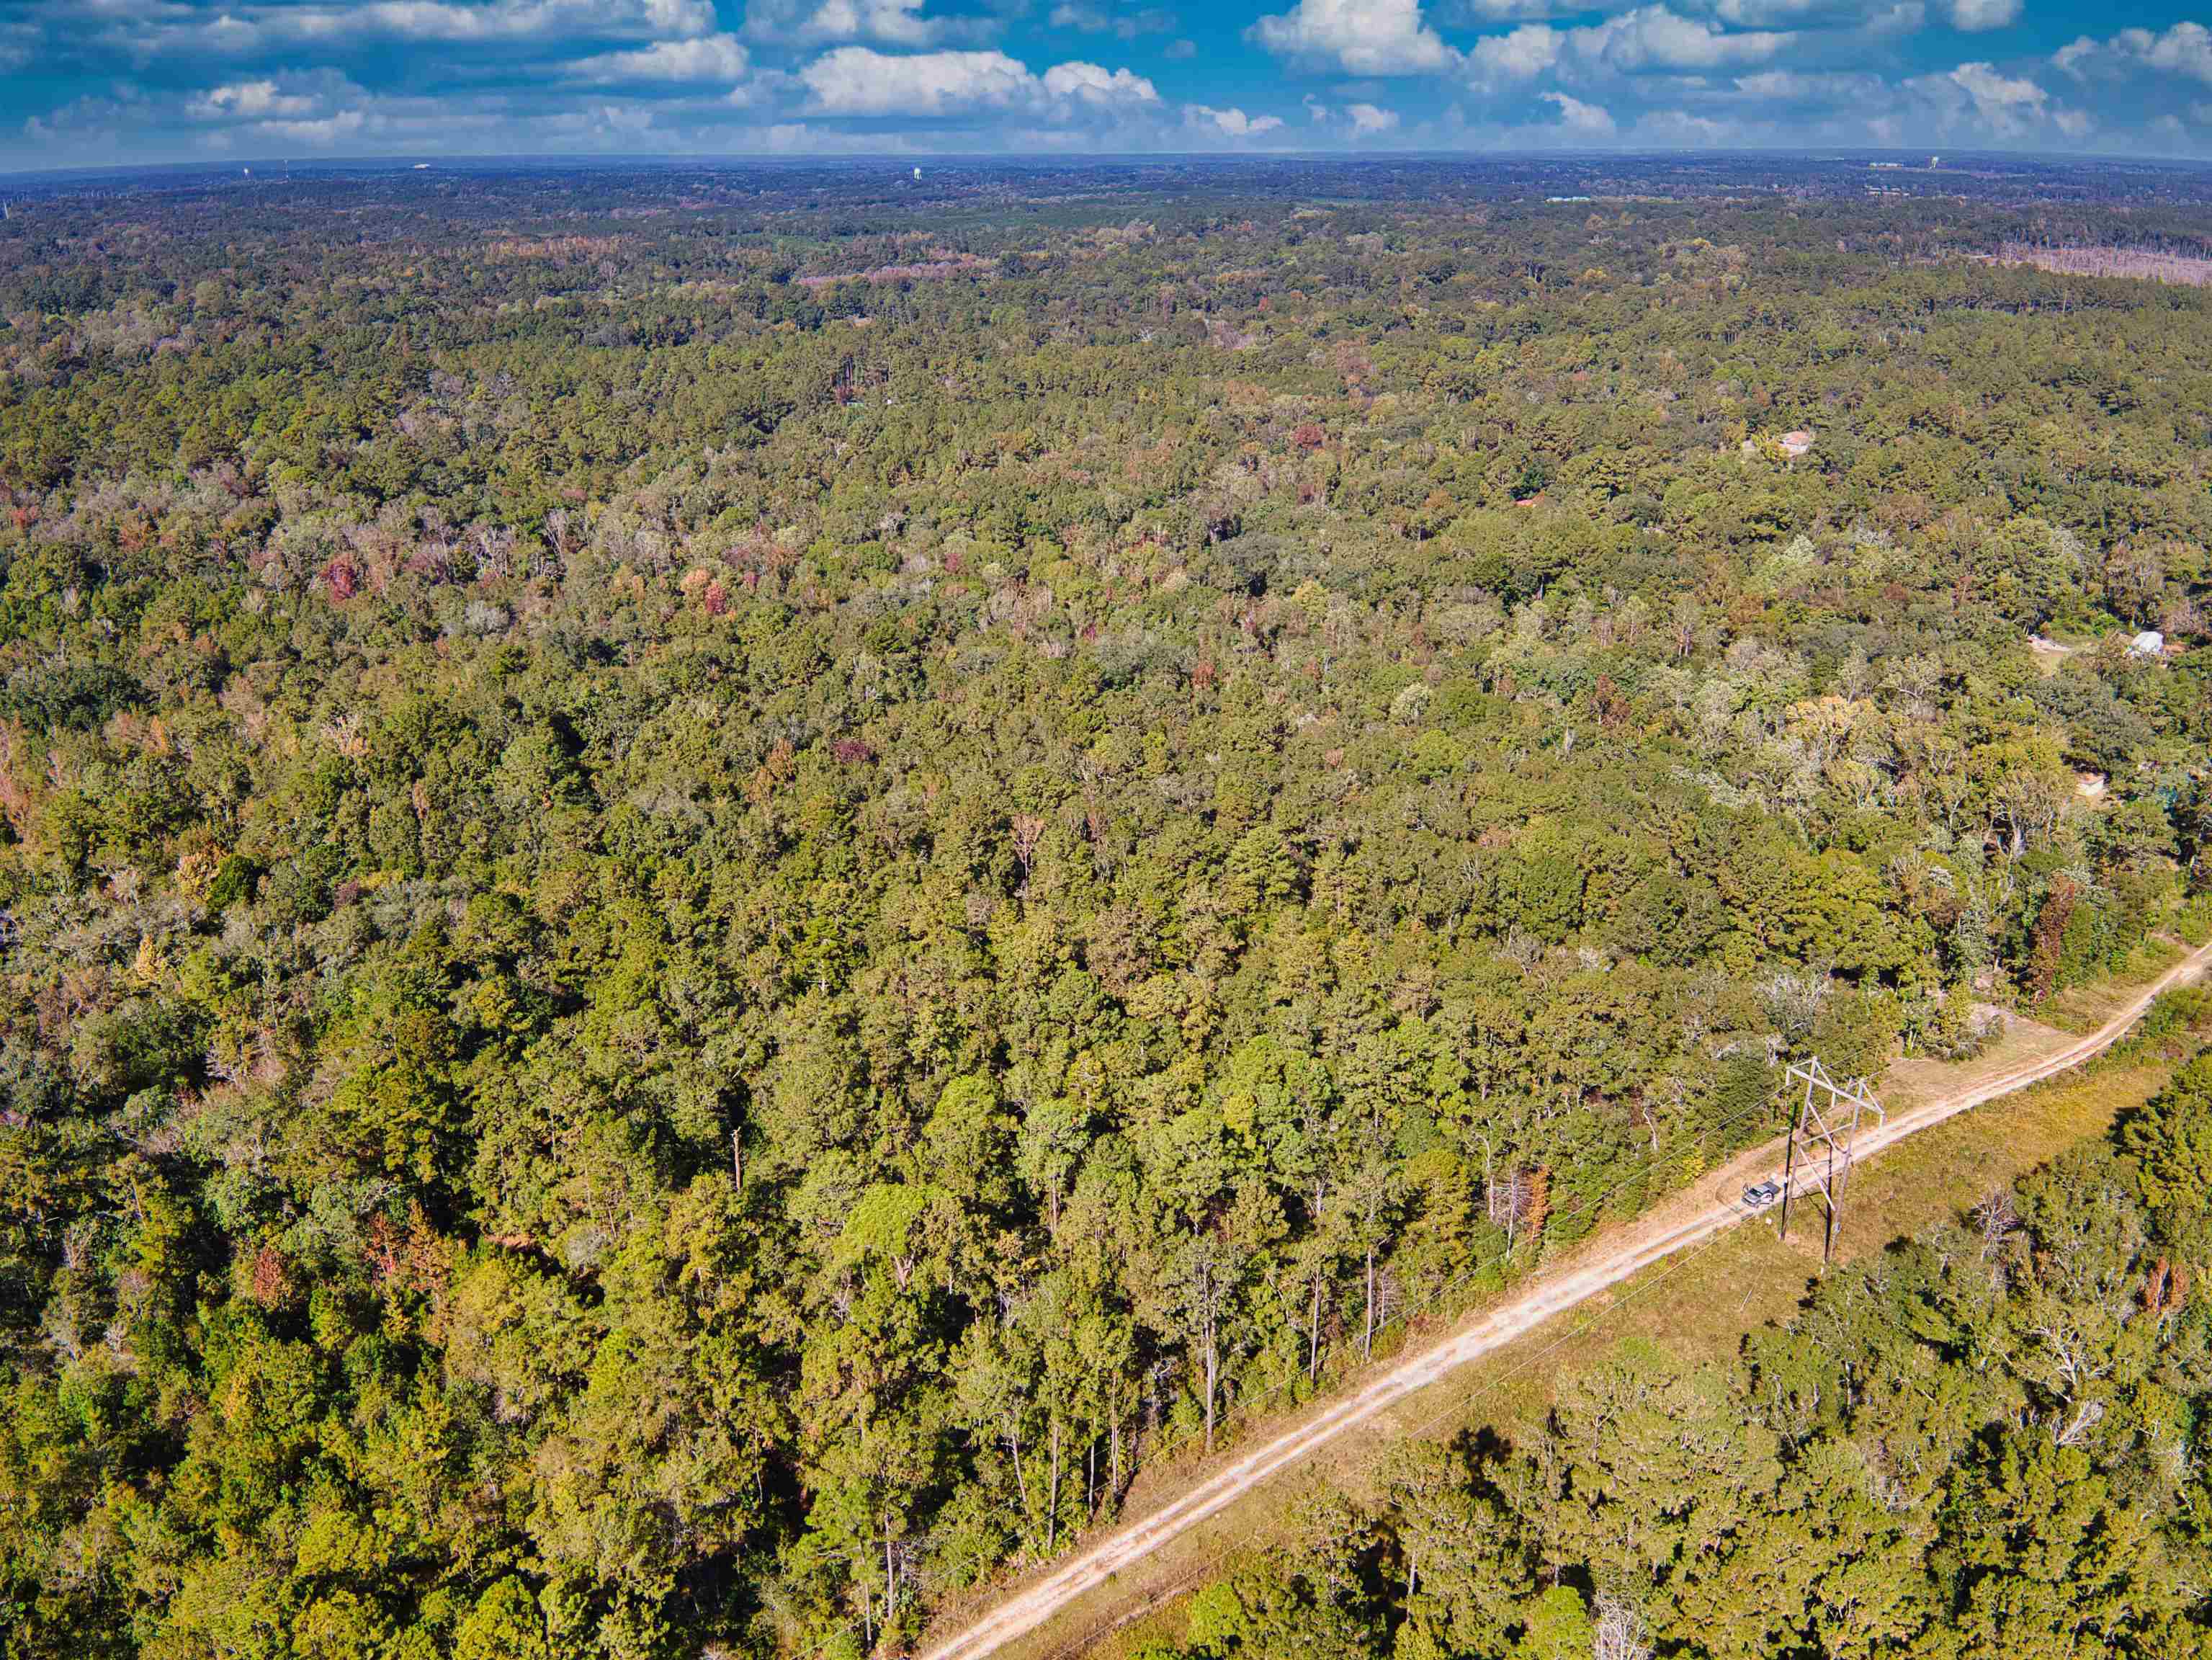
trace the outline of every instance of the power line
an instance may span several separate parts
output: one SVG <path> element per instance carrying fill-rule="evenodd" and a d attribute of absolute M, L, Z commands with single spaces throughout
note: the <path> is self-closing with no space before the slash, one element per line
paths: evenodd
<path fill-rule="evenodd" d="M 1824 1211 L 1823 1272 L 1832 1262 L 1855 1145 L 1863 1116 L 1869 1112 L 1886 1126 L 1886 1113 L 1872 1095 L 1863 1076 L 1838 1084 L 1816 1055 L 1787 1068 L 1786 1079 L 1804 1085 L 1789 1135 L 1782 1189 L 1778 1234 L 1786 1240 L 1791 1201 L 1800 1185 L 1821 1195 Z"/>

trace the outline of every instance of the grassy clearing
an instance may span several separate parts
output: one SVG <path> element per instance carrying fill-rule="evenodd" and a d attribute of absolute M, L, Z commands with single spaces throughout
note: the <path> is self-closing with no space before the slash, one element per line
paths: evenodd
<path fill-rule="evenodd" d="M 2085 1033 L 2101 1025 L 2146 982 L 2155 978 L 2186 954 L 2188 947 L 2177 939 L 2155 935 L 2135 950 L 2118 975 L 2055 994 L 2033 1012 L 2037 1019 L 2070 1032 Z"/>
<path fill-rule="evenodd" d="M 1460 1370 L 1153 1554 L 1073 1607 L 1049 1627 L 1004 1651 L 1013 1660 L 1066 1660 L 1089 1651 L 1114 1660 L 1153 1639 L 1179 1635 L 1188 1593 L 1280 1536 L 1304 1494 L 1329 1487 L 1360 1495 L 1370 1490 L 1386 1449 L 1409 1434 L 1445 1435 L 1482 1426 L 1514 1438 L 1541 1422 L 1562 1381 L 1627 1349 L 1655 1350 L 1686 1364 L 1726 1359 L 1753 1326 L 1790 1316 L 1819 1265 L 1818 1210 L 1808 1207 L 1786 1243 L 1766 1220 L 1732 1229 L 1708 1246 L 1658 1265 L 1475 1365 Z M 2154 1094 L 2172 1068 L 2164 1060 L 2112 1059 L 1927 1129 L 1862 1164 L 1854 1175 L 1838 1254 L 1853 1260 L 1953 1216 L 2087 1137 L 2101 1134 L 2119 1113 Z M 1960 1087 L 1964 1068 L 1944 1068 L 1943 1087 Z"/>

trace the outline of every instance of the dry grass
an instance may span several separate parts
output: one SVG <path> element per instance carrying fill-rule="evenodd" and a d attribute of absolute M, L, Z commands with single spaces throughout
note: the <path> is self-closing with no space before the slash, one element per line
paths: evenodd
<path fill-rule="evenodd" d="M 1884 1076 L 1878 1092 L 1882 1104 L 1893 1111 L 1907 1110 L 1942 1096 L 1955 1094 L 2013 1071 L 2063 1047 L 2075 1031 L 2071 1025 L 2053 1025 L 2020 1012 L 1996 1010 L 2003 1028 L 1996 1038 L 1981 1055 L 1964 1062 L 1948 1062 L 1919 1057 L 1894 1061 Z M 2124 994 L 2113 994 L 2114 1006 L 2125 1000 Z"/>
<path fill-rule="evenodd" d="M 2035 1019 L 2070 1032 L 2085 1033 L 2100 1025 L 2148 981 L 2153 980 L 2187 953 L 2187 947 L 2175 939 L 2154 935 L 2132 953 L 2118 975 L 2107 976 L 2090 984 L 2057 992 L 2034 1010 Z"/>

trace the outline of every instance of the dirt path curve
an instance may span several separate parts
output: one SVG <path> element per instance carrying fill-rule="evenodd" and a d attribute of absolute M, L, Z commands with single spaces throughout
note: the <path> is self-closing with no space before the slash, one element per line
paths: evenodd
<path fill-rule="evenodd" d="M 1577 1255 L 1555 1273 L 1540 1274 L 1509 1300 L 1471 1318 L 1460 1330 L 1381 1371 L 1350 1394 L 1243 1456 L 1155 1512 L 1130 1521 L 923 1653 L 922 1660 L 977 1660 L 1042 1625 L 1069 1603 L 1224 1508 L 1267 1479 L 1303 1460 L 1394 1404 L 1688 1245 L 1697 1244 L 1753 1213 L 1741 1202 L 1741 1183 L 1782 1156 L 1781 1140 L 1731 1163 L 1721 1183 L 1706 1179 L 1704 1197 L 1683 1220 L 1674 1206 Z M 1954 1094 L 1936 1098 L 1861 1132 L 1856 1156 L 1869 1157 L 1917 1132 L 2079 1066 L 2117 1042 L 2161 993 L 2212 969 L 2212 945 L 2198 949 L 2144 988 L 2095 1031 L 2058 1049 Z"/>

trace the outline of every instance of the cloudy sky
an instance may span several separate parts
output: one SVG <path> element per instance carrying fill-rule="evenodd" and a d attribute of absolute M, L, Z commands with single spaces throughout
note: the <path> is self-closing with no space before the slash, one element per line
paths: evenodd
<path fill-rule="evenodd" d="M 1841 144 L 2212 156 L 2212 30 L 2165 0 L 0 0 L 0 168 L 329 155 L 1186 151 L 1787 148 Z"/>

